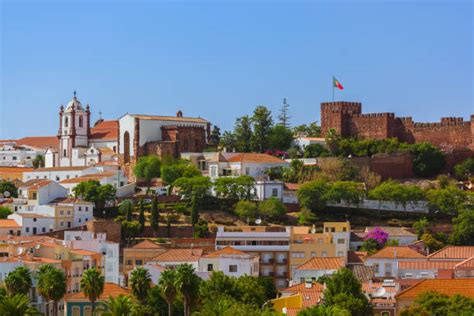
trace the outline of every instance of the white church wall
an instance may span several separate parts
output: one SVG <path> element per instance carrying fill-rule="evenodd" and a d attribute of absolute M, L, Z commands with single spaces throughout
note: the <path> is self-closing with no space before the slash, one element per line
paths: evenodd
<path fill-rule="evenodd" d="M 127 131 L 129 133 L 130 139 L 129 137 L 130 143 L 130 156 L 134 156 L 134 150 L 133 146 L 134 140 L 134 117 L 128 114 L 126 114 L 126 115 L 120 118 L 119 121 L 119 139 L 120 137 L 119 146 L 119 152 L 120 154 L 124 154 L 124 135 Z"/>

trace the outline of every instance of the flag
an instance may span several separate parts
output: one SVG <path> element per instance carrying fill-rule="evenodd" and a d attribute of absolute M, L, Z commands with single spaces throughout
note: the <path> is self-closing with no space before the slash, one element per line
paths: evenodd
<path fill-rule="evenodd" d="M 335 87 L 339 89 L 339 90 L 343 90 L 344 88 L 338 80 L 333 76 L 333 87 Z"/>

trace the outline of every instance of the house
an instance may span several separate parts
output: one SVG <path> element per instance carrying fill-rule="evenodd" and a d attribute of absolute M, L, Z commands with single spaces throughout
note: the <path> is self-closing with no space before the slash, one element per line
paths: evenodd
<path fill-rule="evenodd" d="M 88 175 L 101 172 L 101 169 L 93 167 L 83 166 L 64 166 L 62 167 L 53 167 L 41 168 L 35 169 L 29 172 L 25 172 L 23 176 L 23 181 L 26 182 L 30 180 L 38 179 L 51 180 L 58 182 L 64 180 L 76 178 L 84 175 Z"/>
<path fill-rule="evenodd" d="M 318 278 L 324 276 L 331 275 L 341 268 L 345 267 L 345 261 L 343 257 L 315 257 L 310 259 L 305 263 L 297 267 L 294 271 L 292 277 L 292 282 L 297 283 L 302 283 L 308 280 L 317 281 Z"/>
<path fill-rule="evenodd" d="M 418 239 L 417 235 L 409 231 L 402 227 L 380 226 L 382 227 L 378 227 L 380 229 L 387 233 L 388 233 L 388 240 L 391 241 L 397 241 L 399 246 L 405 246 L 410 244 L 418 240 Z M 366 233 L 375 229 L 376 227 L 366 227 L 365 232 Z"/>
<path fill-rule="evenodd" d="M 124 275 L 126 275 L 137 266 L 141 266 L 159 254 L 165 252 L 166 250 L 163 246 L 155 243 L 147 239 L 146 239 L 131 247 L 123 248 L 123 271 Z"/>
<path fill-rule="evenodd" d="M 424 279 L 447 278 L 452 278 L 456 264 L 460 263 L 456 261 L 433 261 L 429 260 L 421 261 L 417 260 L 415 261 L 402 261 L 398 263 L 398 277 L 404 279 Z"/>
<path fill-rule="evenodd" d="M 174 268 L 182 264 L 188 264 L 192 265 L 195 270 L 199 270 L 199 260 L 203 254 L 203 250 L 196 248 L 192 248 L 188 249 L 170 249 L 163 252 L 159 254 L 146 263 L 151 264 L 159 265 L 166 268 Z"/>
<path fill-rule="evenodd" d="M 350 239 L 350 249 L 355 250 L 359 250 L 362 246 L 365 240 L 365 233 L 363 232 L 351 232 Z"/>
<path fill-rule="evenodd" d="M 256 255 L 246 253 L 229 246 L 204 255 L 199 260 L 199 266 L 198 271 L 210 273 L 214 271 L 221 271 L 228 276 L 239 277 L 244 275 L 255 276 L 259 276 L 259 257 Z"/>
<path fill-rule="evenodd" d="M 306 146 L 314 144 L 318 144 L 322 146 L 326 147 L 326 141 L 324 137 L 312 137 L 302 136 L 298 136 L 293 140 L 292 144 L 301 148 L 302 149 L 304 149 Z"/>
<path fill-rule="evenodd" d="M 306 281 L 307 282 L 300 283 L 284 289 L 279 290 L 280 297 L 277 298 L 271 301 L 275 310 L 289 316 L 296 316 L 301 310 L 321 303 L 324 289 L 323 285 L 316 282 Z"/>
<path fill-rule="evenodd" d="M 126 177 L 123 171 L 117 168 L 116 170 L 108 170 L 90 174 L 85 174 L 81 176 L 67 179 L 60 181 L 60 185 L 69 190 L 69 194 L 73 194 L 73 189 L 80 183 L 92 180 L 97 181 L 102 185 L 110 185 L 117 189 L 117 196 L 120 196 L 119 193 L 123 187 L 128 184 L 128 177 Z"/>
<path fill-rule="evenodd" d="M 52 201 L 57 198 L 63 198 L 68 196 L 68 191 L 63 187 L 57 183 L 51 180 L 45 179 L 47 180 L 37 180 L 29 181 L 24 185 L 19 187 L 18 192 L 18 199 L 14 200 L 14 205 L 18 205 L 18 207 L 15 206 L 14 211 L 25 210 L 30 206 L 44 205 Z M 24 208 L 20 205 L 28 205 Z"/>
<path fill-rule="evenodd" d="M 474 278 L 474 256 L 473 256 L 455 265 L 454 269 L 454 273 L 456 278 Z"/>
<path fill-rule="evenodd" d="M 23 179 L 23 174 L 27 172 L 31 172 L 34 168 L 22 167 L 4 167 L 0 166 L 0 182 L 1 180 L 12 181 L 22 181 Z M 3 194 L 3 192 L 0 193 Z"/>
<path fill-rule="evenodd" d="M 333 238 L 333 242 L 335 246 L 335 256 L 347 258 L 347 253 L 350 248 L 350 243 L 351 229 L 349 221 L 342 222 L 324 222 L 323 231 L 331 234 Z"/>
<path fill-rule="evenodd" d="M 375 277 L 384 278 L 396 278 L 399 274 L 399 263 L 403 261 L 427 261 L 425 256 L 406 246 L 388 246 L 371 255 L 366 258 L 365 263 L 366 266 L 370 266 L 374 268 L 374 273 Z"/>
<path fill-rule="evenodd" d="M 79 292 L 73 294 L 67 295 L 64 300 L 65 302 L 65 308 L 64 310 L 65 316 L 86 316 L 91 315 L 92 311 L 91 301 L 85 296 L 83 292 Z M 106 282 L 104 285 L 104 290 L 98 298 L 96 302 L 96 308 L 104 308 L 106 311 L 106 306 L 102 303 L 106 301 L 111 297 L 116 298 L 120 295 L 130 296 L 131 292 L 129 289 L 120 286 L 114 283 L 110 283 Z"/>
<path fill-rule="evenodd" d="M 428 260 L 433 261 L 455 261 L 460 262 L 465 260 L 473 256 L 474 256 L 474 246 L 447 246 L 435 252 L 428 256 Z"/>
<path fill-rule="evenodd" d="M 289 204 L 297 204 L 298 202 L 297 192 L 301 185 L 296 183 L 284 183 L 283 192 L 283 202 Z"/>
<path fill-rule="evenodd" d="M 21 235 L 21 226 L 13 219 L 0 219 L 0 235 L 17 235 L 17 236 Z"/>
<path fill-rule="evenodd" d="M 268 276 L 272 277 L 277 288 L 283 288 L 287 286 L 289 275 L 289 255 L 290 245 L 291 227 L 265 226 L 243 226 L 234 231 L 227 229 L 223 226 L 218 226 L 218 230 L 216 236 L 216 250 L 230 246 L 236 249 L 247 253 L 256 255 L 260 257 L 260 276 Z"/>
<path fill-rule="evenodd" d="M 450 296 L 459 295 L 465 296 L 474 300 L 474 278 L 468 278 L 466 279 L 425 279 L 406 289 L 395 295 L 396 303 L 396 310 L 397 316 L 405 308 L 411 305 L 419 295 L 426 292 L 433 291 Z"/>

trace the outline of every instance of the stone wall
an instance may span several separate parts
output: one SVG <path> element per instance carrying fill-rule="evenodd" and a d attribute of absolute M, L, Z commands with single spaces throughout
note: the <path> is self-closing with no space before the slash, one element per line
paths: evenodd
<path fill-rule="evenodd" d="M 87 230 L 96 233 L 106 233 L 107 242 L 108 241 L 119 243 L 121 242 L 121 224 L 112 220 L 96 219 L 87 223 Z"/>

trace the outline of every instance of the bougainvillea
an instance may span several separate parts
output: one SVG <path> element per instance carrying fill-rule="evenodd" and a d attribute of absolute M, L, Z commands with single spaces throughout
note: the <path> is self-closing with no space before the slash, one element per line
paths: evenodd
<path fill-rule="evenodd" d="M 389 234 L 378 227 L 376 227 L 372 230 L 367 232 L 364 238 L 365 240 L 372 239 L 374 240 L 381 246 L 385 245 L 386 241 L 387 242 Z"/>

